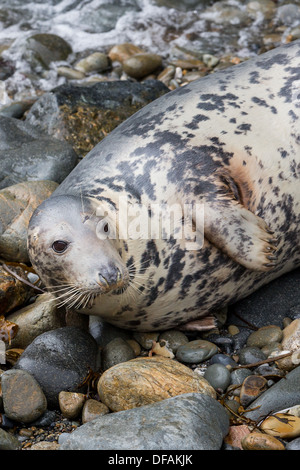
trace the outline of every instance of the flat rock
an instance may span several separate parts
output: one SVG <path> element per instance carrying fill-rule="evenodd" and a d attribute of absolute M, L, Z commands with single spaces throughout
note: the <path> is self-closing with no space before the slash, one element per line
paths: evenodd
<path fill-rule="evenodd" d="M 154 404 L 115 413 L 111 413 L 91 421 L 77 428 L 60 446 L 60 450 L 175 450 L 220 450 L 224 436 L 228 433 L 229 419 L 225 410 L 216 400 L 209 396 L 196 393 L 191 393 L 167 399 Z"/>
<path fill-rule="evenodd" d="M 159 356 L 153 357 L 140 357 L 127 362 L 122 363 L 112 367 L 103 373 L 98 382 L 97 388 L 100 399 L 104 403 L 113 411 L 119 411 L 145 405 L 166 399 L 172 396 L 188 393 L 196 392 L 205 394 L 215 398 L 216 392 L 206 379 L 197 374 L 187 367 L 174 360 Z"/>
<path fill-rule="evenodd" d="M 5 117 L 0 115 L 0 189 L 25 181 L 51 180 L 60 184 L 75 166 L 77 162 L 77 156 L 73 149 L 67 142 L 56 139 L 45 134 L 28 123 L 14 118 Z"/>

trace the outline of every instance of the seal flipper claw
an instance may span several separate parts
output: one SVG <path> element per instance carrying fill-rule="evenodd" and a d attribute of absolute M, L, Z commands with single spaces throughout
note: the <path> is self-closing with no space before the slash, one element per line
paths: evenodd
<path fill-rule="evenodd" d="M 218 203 L 213 201 L 205 204 L 204 223 L 204 232 L 205 236 L 209 241 L 235 261 L 248 269 L 262 271 L 268 271 L 276 265 L 276 246 L 273 245 L 278 243 L 277 238 L 270 238 L 269 233 L 269 229 L 264 220 L 251 212 L 240 203 L 233 200 L 219 200 Z"/>

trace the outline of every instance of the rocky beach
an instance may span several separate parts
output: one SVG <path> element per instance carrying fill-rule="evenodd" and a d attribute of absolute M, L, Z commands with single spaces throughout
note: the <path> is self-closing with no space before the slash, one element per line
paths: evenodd
<path fill-rule="evenodd" d="M 31 3 L 31 8 L 18 1 L 2 2 L 0 9 L 0 314 L 0 450 L 17 450 L 300 450 L 300 269 L 288 273 L 235 304 L 215 312 L 216 328 L 206 332 L 171 330 L 148 333 L 121 330 L 93 316 L 89 317 L 57 305 L 30 265 L 27 249 L 27 226 L 34 209 L 50 195 L 94 146 L 122 122 L 150 102 L 197 79 L 246 61 L 252 57 L 300 38 L 300 1 L 262 0 L 244 2 L 237 0 L 206 1 L 144 0 Z"/>

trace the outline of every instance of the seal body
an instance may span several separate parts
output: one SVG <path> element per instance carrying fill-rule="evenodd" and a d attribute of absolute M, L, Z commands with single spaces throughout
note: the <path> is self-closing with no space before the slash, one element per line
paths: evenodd
<path fill-rule="evenodd" d="M 202 317 L 245 296 L 284 273 L 300 265 L 300 43 L 296 41 L 226 70 L 210 75 L 167 94 L 146 106 L 119 126 L 87 155 L 58 188 L 35 212 L 29 226 L 28 248 L 32 264 L 46 285 L 61 301 L 86 313 L 100 316 L 105 320 L 122 328 L 150 331 L 168 329 Z M 202 222 L 197 221 L 197 213 L 191 212 L 191 233 L 204 242 L 197 247 L 187 244 L 187 240 L 176 236 L 176 231 L 164 236 L 128 236 L 128 226 L 137 219 L 122 209 L 125 199 L 130 207 L 147 207 L 147 215 L 140 224 L 145 231 L 153 219 L 153 207 L 197 207 L 204 215 Z"/>

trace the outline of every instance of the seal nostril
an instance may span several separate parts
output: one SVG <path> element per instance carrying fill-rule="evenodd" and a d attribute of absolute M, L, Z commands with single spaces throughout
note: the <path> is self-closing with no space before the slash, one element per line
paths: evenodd
<path fill-rule="evenodd" d="M 98 276 L 100 284 L 102 284 L 108 286 L 109 286 L 109 282 L 107 281 L 106 276 L 105 278 L 102 274 L 98 273 Z"/>

